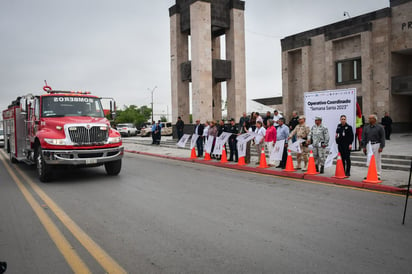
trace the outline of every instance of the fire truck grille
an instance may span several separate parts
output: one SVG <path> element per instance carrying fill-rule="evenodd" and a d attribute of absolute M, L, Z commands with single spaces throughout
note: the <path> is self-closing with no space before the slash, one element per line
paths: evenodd
<path fill-rule="evenodd" d="M 106 142 L 108 138 L 108 130 L 101 130 L 100 126 L 94 126 L 89 129 L 85 127 L 78 126 L 74 129 L 69 129 L 69 135 L 71 139 L 72 142 L 81 145 L 99 143 Z"/>

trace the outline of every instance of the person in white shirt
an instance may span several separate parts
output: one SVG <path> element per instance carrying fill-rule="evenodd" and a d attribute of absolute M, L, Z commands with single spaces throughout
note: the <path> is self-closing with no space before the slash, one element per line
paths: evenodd
<path fill-rule="evenodd" d="M 206 121 L 204 125 L 203 136 L 203 140 L 205 144 L 208 138 L 209 134 L 208 132 L 210 127 L 209 125 L 209 121 Z"/>
<path fill-rule="evenodd" d="M 254 142 L 255 142 L 255 146 L 257 150 L 258 154 L 258 159 L 260 159 L 260 156 L 262 148 L 264 148 L 265 140 L 266 130 L 263 126 L 263 124 L 261 121 L 257 121 L 256 123 L 256 127 L 255 132 L 258 136 L 256 136 Z M 259 162 L 256 163 L 259 164 Z"/>
<path fill-rule="evenodd" d="M 259 112 L 255 112 L 256 122 L 260 121 L 262 124 L 263 126 L 263 119 L 260 115 Z"/>
<path fill-rule="evenodd" d="M 274 110 L 274 114 L 273 119 L 275 128 L 277 128 L 279 126 L 278 123 L 277 123 L 280 118 L 282 118 L 284 117 L 280 114 L 279 114 L 278 110 Z"/>

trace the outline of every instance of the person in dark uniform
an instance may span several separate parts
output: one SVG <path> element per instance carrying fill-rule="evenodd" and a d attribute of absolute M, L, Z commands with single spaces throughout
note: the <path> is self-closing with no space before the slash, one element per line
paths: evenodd
<path fill-rule="evenodd" d="M 203 124 L 200 123 L 200 120 L 196 120 L 196 124 L 194 128 L 194 134 L 197 134 L 198 136 L 198 138 L 196 142 L 198 155 L 196 156 L 201 157 L 203 157 L 203 134 L 204 128 Z"/>
<path fill-rule="evenodd" d="M 385 112 L 384 117 L 382 117 L 381 123 L 385 130 L 385 138 L 386 140 L 390 140 L 390 136 L 392 131 L 392 119 L 390 117 L 388 112 Z"/>
<path fill-rule="evenodd" d="M 226 126 L 223 119 L 219 121 L 219 125 L 217 125 L 217 137 L 219 137 L 222 133 L 226 131 Z M 219 160 L 221 159 L 221 155 L 219 155 L 215 158 Z M 227 148 L 225 144 L 224 148 L 227 155 Z"/>
<path fill-rule="evenodd" d="M 232 118 L 230 121 L 230 125 L 226 128 L 226 132 L 232 133 L 232 134 L 229 138 L 230 156 L 228 160 L 229 161 L 233 161 L 233 159 L 236 163 L 238 160 L 237 140 L 238 132 L 239 132 L 238 128 L 235 123 L 235 120 Z"/>
<path fill-rule="evenodd" d="M 353 127 L 346 123 L 346 117 L 345 115 L 341 115 L 340 120 L 341 123 L 337 126 L 336 132 L 336 136 L 335 138 L 338 145 L 338 151 L 340 152 L 344 169 L 345 171 L 345 175 L 349 177 L 350 176 L 351 162 L 350 155 L 352 148 L 352 144 L 354 140 Z"/>
<path fill-rule="evenodd" d="M 225 126 L 224 121 L 223 119 L 219 121 L 218 130 L 217 136 L 220 136 L 222 133 L 223 132 L 227 131 L 226 130 L 226 124 Z"/>
<path fill-rule="evenodd" d="M 299 118 L 298 113 L 297 111 L 293 111 L 292 113 L 292 117 L 290 121 L 289 122 L 289 130 L 291 133 L 294 129 L 299 123 Z M 296 136 L 293 136 L 292 141 L 293 142 L 297 141 L 296 140 Z"/>
<path fill-rule="evenodd" d="M 179 115 L 177 122 L 176 121 L 176 126 L 178 138 L 179 141 L 183 135 L 184 129 L 184 123 L 180 116 Z"/>

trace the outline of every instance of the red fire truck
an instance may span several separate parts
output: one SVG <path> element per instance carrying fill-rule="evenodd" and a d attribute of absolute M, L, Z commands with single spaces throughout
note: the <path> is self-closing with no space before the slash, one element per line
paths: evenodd
<path fill-rule="evenodd" d="M 43 182 L 50 181 L 54 166 L 60 165 L 84 167 L 92 167 L 104 165 L 107 175 L 118 175 L 121 170 L 121 163 L 124 151 L 120 134 L 110 126 L 110 122 L 105 118 L 102 106 L 101 99 L 110 99 L 110 111 L 114 114 L 115 104 L 112 98 L 103 98 L 91 95 L 90 92 L 59 91 L 51 89 L 47 84 L 42 89 L 48 93 L 40 95 L 34 95 L 30 94 L 19 97 L 9 105 L 8 109 L 3 111 L 3 124 L 5 140 L 5 148 L 9 155 L 11 163 L 22 162 L 36 165 L 39 179 Z"/>

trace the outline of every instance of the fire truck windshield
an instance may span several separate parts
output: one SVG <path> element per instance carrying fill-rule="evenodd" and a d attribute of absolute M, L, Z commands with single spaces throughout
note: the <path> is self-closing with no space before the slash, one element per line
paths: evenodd
<path fill-rule="evenodd" d="M 81 116 L 98 117 L 104 117 L 104 114 L 101 103 L 99 98 L 90 97 L 72 96 L 43 96 L 41 106 L 42 117 L 48 118 L 49 117 Z"/>

